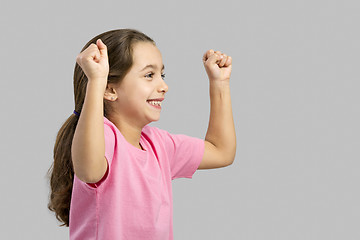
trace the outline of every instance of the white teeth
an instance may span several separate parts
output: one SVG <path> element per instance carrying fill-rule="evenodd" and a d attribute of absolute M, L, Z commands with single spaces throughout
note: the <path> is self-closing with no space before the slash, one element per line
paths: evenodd
<path fill-rule="evenodd" d="M 147 101 L 152 105 L 154 105 L 161 106 L 161 101 Z"/>

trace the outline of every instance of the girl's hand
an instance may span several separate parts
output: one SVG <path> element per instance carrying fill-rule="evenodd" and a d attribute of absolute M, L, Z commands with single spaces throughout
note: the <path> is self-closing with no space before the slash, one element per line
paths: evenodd
<path fill-rule="evenodd" d="M 232 59 L 231 57 L 224 54 L 219 51 L 215 51 L 211 49 L 206 52 L 203 56 L 203 63 L 210 81 L 229 81 L 231 73 L 232 67 Z"/>
<path fill-rule="evenodd" d="M 80 66 L 84 72 L 88 79 L 99 79 L 103 80 L 106 85 L 109 71 L 109 67 L 107 49 L 106 45 L 99 38 L 94 45 L 94 42 L 87 48 L 83 51 L 77 56 L 76 61 Z"/>

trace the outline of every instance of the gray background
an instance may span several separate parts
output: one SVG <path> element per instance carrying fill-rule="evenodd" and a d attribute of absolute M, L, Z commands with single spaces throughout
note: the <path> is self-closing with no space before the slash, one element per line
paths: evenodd
<path fill-rule="evenodd" d="M 231 81 L 232 103 L 238 143 L 235 163 L 227 168 L 197 171 L 192 179 L 178 179 L 173 181 L 174 208 L 174 236 L 176 240 L 205 239 L 281 240 L 314 239 L 360 239 L 360 181 L 359 75 L 360 5 L 358 1 L 338 0 L 210 1 L 76 1 L 40 1 L 2 2 L 0 10 L 1 92 L 1 156 L 0 239 L 68 239 L 68 228 L 61 227 L 46 207 L 49 190 L 46 173 L 52 161 L 52 154 L 56 133 L 74 108 L 72 77 L 76 57 L 86 42 L 99 33 L 118 28 L 135 28 L 144 32 L 154 39 L 163 55 L 169 88 L 161 120 L 152 124 L 173 133 L 181 133 L 201 138 L 206 134 L 209 112 L 208 80 L 201 61 L 203 53 L 210 48 L 222 51 L 233 57 L 233 69 Z"/>

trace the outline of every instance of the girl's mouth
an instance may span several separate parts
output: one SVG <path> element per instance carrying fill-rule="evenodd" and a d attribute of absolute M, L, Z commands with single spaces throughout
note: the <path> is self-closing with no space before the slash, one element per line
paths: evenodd
<path fill-rule="evenodd" d="M 153 107 L 157 109 L 161 109 L 161 101 L 152 100 L 148 100 L 147 103 Z"/>

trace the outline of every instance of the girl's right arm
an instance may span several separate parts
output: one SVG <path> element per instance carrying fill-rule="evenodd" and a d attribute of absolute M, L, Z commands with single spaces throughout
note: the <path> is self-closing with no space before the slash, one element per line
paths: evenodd
<path fill-rule="evenodd" d="M 71 148 L 74 171 L 77 177 L 81 180 L 88 183 L 96 183 L 103 177 L 107 169 L 107 162 L 105 158 L 104 120 L 103 115 L 103 102 L 104 94 L 107 83 L 107 78 L 109 70 L 106 44 L 98 40 L 96 45 L 92 44 L 77 56 L 77 62 L 82 68 L 88 79 L 86 94 L 84 102 L 74 135 Z"/>

